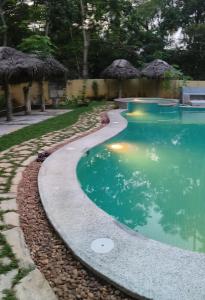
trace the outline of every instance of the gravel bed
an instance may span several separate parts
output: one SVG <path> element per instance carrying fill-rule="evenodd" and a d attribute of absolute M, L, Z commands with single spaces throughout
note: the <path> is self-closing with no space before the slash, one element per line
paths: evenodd
<path fill-rule="evenodd" d="M 95 275 L 78 261 L 69 249 L 65 245 L 61 239 L 54 230 L 47 219 L 39 197 L 37 180 L 41 162 L 32 162 L 23 173 L 23 177 L 18 189 L 18 195 L 17 200 L 20 218 L 21 227 L 24 233 L 25 239 L 30 251 L 32 258 L 39 269 L 44 275 L 50 284 L 59 299 L 73 300 L 77 299 L 86 300 L 131 300 L 132 298 L 125 295 L 125 294 Z"/>

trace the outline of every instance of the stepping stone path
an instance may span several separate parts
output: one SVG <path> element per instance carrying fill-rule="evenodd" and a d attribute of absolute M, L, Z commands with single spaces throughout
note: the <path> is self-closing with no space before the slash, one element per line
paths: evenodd
<path fill-rule="evenodd" d="M 77 122 L 71 126 L 58 131 L 51 132 L 39 138 L 33 139 L 12 147 L 0 153 L 0 300 L 7 299 L 6 296 L 13 295 L 18 299 L 43 300 L 47 299 L 52 300 L 56 300 L 57 298 L 42 274 L 38 271 L 33 262 L 26 246 L 22 232 L 19 225 L 19 219 L 16 198 L 18 185 L 21 179 L 21 175 L 26 166 L 30 164 L 37 156 L 37 154 L 64 143 L 75 138 L 90 132 L 100 127 L 101 123 L 101 119 L 100 115 L 102 111 L 113 109 L 112 105 L 108 104 L 94 109 L 93 111 L 82 114 Z"/>

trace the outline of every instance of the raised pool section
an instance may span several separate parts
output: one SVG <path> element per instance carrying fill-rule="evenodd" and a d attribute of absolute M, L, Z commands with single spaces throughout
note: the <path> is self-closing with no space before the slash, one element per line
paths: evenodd
<path fill-rule="evenodd" d="M 132 104 L 127 112 L 119 110 L 109 112 L 110 124 L 98 131 L 71 143 L 65 146 L 53 154 L 43 163 L 39 175 L 39 188 L 41 199 L 47 215 L 56 230 L 68 246 L 81 261 L 98 274 L 137 298 L 163 300 L 200 300 L 205 299 L 205 255 L 203 246 L 203 226 L 199 226 L 204 212 L 204 206 L 199 194 L 203 191 L 203 163 L 204 155 L 202 150 L 205 137 L 204 111 L 191 108 L 183 110 L 176 105 L 166 106 L 153 103 L 153 107 L 138 103 L 137 107 Z M 186 166 L 185 175 L 182 171 L 184 163 Z M 181 191 L 182 186 L 187 188 Z M 168 232 L 169 238 L 165 237 Z M 184 218 L 182 223 L 180 217 Z M 185 199 L 187 194 L 187 204 Z"/>

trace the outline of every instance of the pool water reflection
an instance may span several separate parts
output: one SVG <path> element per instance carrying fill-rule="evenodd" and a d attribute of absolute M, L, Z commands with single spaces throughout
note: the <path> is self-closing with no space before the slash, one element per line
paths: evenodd
<path fill-rule="evenodd" d="M 186 120 L 178 110 L 170 112 L 169 110 L 162 113 L 152 109 L 141 114 L 130 115 L 130 113 L 124 115 L 128 120 L 128 127 L 118 135 L 105 143 L 90 150 L 89 155 L 82 158 L 79 163 L 77 171 L 78 177 L 83 189 L 92 201 L 120 222 L 149 238 L 185 249 L 201 252 L 205 252 L 205 112 L 200 113 L 199 119 L 195 114 L 194 118 L 186 116 Z"/>

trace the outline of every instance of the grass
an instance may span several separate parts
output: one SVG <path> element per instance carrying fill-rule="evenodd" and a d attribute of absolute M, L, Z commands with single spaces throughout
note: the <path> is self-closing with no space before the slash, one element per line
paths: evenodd
<path fill-rule="evenodd" d="M 5 290 L 3 291 L 4 297 L 3 295 L 3 300 L 17 300 L 16 295 L 15 297 L 15 292 L 12 290 Z"/>
<path fill-rule="evenodd" d="M 7 265 L 3 265 L 0 261 L 0 274 L 2 274 L 7 273 L 7 272 L 12 270 L 13 269 L 18 268 L 18 263 L 15 257 L 15 256 L 12 251 L 11 247 L 7 242 L 4 236 L 0 233 L 0 247 L 1 245 L 0 257 L 1 259 L 5 257 L 6 257 L 10 258 L 11 262 Z"/>
<path fill-rule="evenodd" d="M 63 129 L 75 123 L 78 119 L 81 114 L 91 111 L 94 108 L 105 104 L 107 102 L 105 101 L 93 101 L 88 105 L 90 106 L 80 107 L 74 108 L 73 111 L 64 114 L 33 125 L 28 126 L 17 131 L 6 135 L 0 138 L 0 152 L 5 150 L 11 147 L 22 143 L 31 139 L 38 138 L 50 132 Z M 71 108 L 69 107 L 63 106 L 65 107 L 63 108 Z"/>
<path fill-rule="evenodd" d="M 22 279 L 28 275 L 28 274 L 36 268 L 32 267 L 29 267 L 31 268 L 23 268 L 19 269 L 17 274 L 14 278 L 12 284 L 12 286 L 14 286 L 20 282 L 21 280 Z"/>

